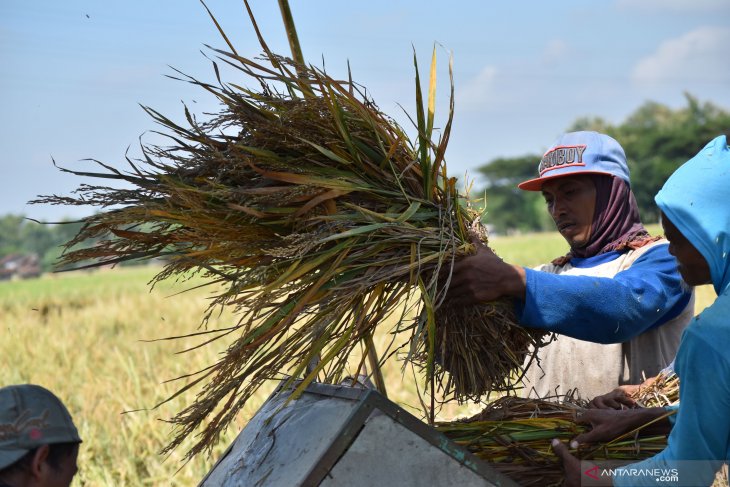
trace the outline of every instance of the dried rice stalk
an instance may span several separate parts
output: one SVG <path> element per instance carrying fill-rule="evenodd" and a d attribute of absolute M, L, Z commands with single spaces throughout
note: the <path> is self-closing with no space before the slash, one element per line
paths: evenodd
<path fill-rule="evenodd" d="M 482 306 L 478 306 L 462 309 L 456 309 L 445 306 L 440 309 L 436 316 L 437 364 L 437 371 L 446 372 L 444 385 L 446 397 L 453 396 L 462 400 L 470 399 L 476 401 L 487 391 L 510 391 L 519 385 L 525 370 L 522 365 L 539 335 L 528 333 L 513 324 L 517 321 L 510 302 L 500 302 Z M 486 316 L 491 316 L 492 325 L 487 327 L 482 325 Z M 503 376 L 504 370 L 513 370 L 517 373 L 512 376 Z"/>
<path fill-rule="evenodd" d="M 467 420 L 437 424 L 436 429 L 480 458 L 490 463 L 492 467 L 524 486 L 557 486 L 562 484 L 563 477 L 562 467 L 550 444 L 554 437 L 566 442 L 587 430 L 587 426 L 575 422 L 575 413 L 585 404 L 575 401 L 571 395 L 559 398 L 531 399 L 504 397 L 493 402 L 480 414 Z M 595 446 L 582 446 L 572 453 L 582 459 L 599 460 L 640 460 L 655 455 L 666 447 L 666 436 L 645 436 L 638 430 L 607 443 Z"/>
<path fill-rule="evenodd" d="M 405 302 L 417 308 L 415 323 L 400 315 L 397 332 L 408 331 L 410 338 L 407 359 L 422 365 L 437 389 L 461 399 L 514 388 L 529 347 L 539 347 L 543 333 L 517 327 L 506 303 L 494 303 L 478 309 L 448 309 L 441 306 L 445 290 L 437 277 L 459 256 L 473 252 L 472 233 L 487 241 L 478 213 L 462 203 L 455 178 L 448 178 L 444 158 L 453 116 L 453 83 L 449 115 L 439 138 L 434 140 L 434 68 L 425 107 L 416 65 L 417 138 L 414 142 L 351 81 L 336 80 L 320 69 L 298 65 L 271 52 L 260 37 L 265 56 L 260 62 L 240 56 L 229 42 L 229 51 L 213 49 L 219 60 L 242 73 L 240 84 L 223 83 L 216 62 L 217 85 L 182 77 L 219 98 L 221 111 L 202 122 L 185 109 L 186 124 L 180 125 L 149 107 L 144 110 L 163 127 L 171 146 L 143 146 L 143 160 L 130 161 L 127 173 L 98 161 L 102 172 L 62 171 L 85 177 L 125 183 L 123 189 L 83 183 L 73 196 L 43 196 L 34 203 L 99 206 L 103 211 L 88 217 L 78 235 L 66 245 L 61 265 L 93 267 L 139 259 L 165 258 L 167 263 L 152 282 L 199 272 L 217 287 L 207 318 L 219 306 L 231 306 L 238 314 L 238 322 L 228 328 L 198 332 L 207 342 L 226 337 L 233 340 L 224 355 L 212 366 L 181 378 L 186 382 L 173 397 L 199 386 L 195 401 L 170 420 L 178 429 L 166 452 L 202 427 L 188 457 L 216 443 L 218 436 L 265 381 L 290 376 L 290 383 L 301 376 L 294 397 L 315 379 L 336 383 L 344 378 L 351 354 L 361 343 L 368 343 L 376 329 Z M 477 335 L 482 338 L 480 363 L 457 359 L 466 345 L 473 345 Z M 75 247 L 87 241 L 98 241 L 92 248 Z M 381 363 L 396 350 L 382 352 Z M 440 352 L 443 365 L 434 359 Z M 308 372 L 307 364 L 319 362 Z"/>
<path fill-rule="evenodd" d="M 632 396 L 638 405 L 645 408 L 654 407 L 662 407 L 676 404 L 679 400 L 679 377 L 673 372 L 668 373 L 660 373 L 652 383 L 645 387 L 639 388 Z"/>

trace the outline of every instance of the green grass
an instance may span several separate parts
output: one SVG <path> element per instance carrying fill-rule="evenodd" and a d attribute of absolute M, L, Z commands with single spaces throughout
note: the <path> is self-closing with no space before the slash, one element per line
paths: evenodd
<path fill-rule="evenodd" d="M 180 470 L 184 446 L 166 459 L 156 453 L 170 440 L 170 426 L 164 422 L 194 398 L 187 394 L 157 409 L 121 414 L 125 411 L 149 408 L 168 397 L 180 384 L 170 384 L 163 381 L 197 370 L 216 360 L 226 343 L 216 343 L 183 355 L 174 353 L 199 341 L 193 339 L 150 342 L 141 341 L 189 333 L 196 330 L 207 304 L 208 290 L 202 289 L 179 295 L 175 293 L 203 282 L 195 278 L 185 284 L 163 283 L 150 292 L 148 282 L 159 269 L 154 266 L 49 275 L 36 280 L 0 282 L 0 307 L 4 337 L 0 344 L 0 384 L 29 382 L 43 385 L 57 393 L 69 407 L 84 439 L 79 461 L 81 470 L 74 485 L 108 486 L 127 485 L 196 485 L 230 441 L 266 398 L 274 384 L 267 387 L 247 405 L 241 416 L 209 458 L 201 455 Z M 499 255 L 512 263 L 533 266 L 562 254 L 568 249 L 558 234 L 554 233 L 494 238 L 491 243 Z M 410 371 L 402 376 L 399 362 L 391 361 L 384 370 L 389 396 L 418 416 L 420 409 L 414 380 Z M 449 404 L 438 415 L 441 420 L 477 412 L 482 406 Z M 715 299 L 712 286 L 698 288 L 698 312 Z M 233 317 L 225 313 L 214 318 L 210 326 L 223 326 L 232 322 Z M 384 333 L 376 337 L 376 347 L 382 351 L 389 336 Z"/>
<path fill-rule="evenodd" d="M 498 255 L 507 262 L 528 267 L 534 267 L 549 262 L 555 258 L 564 255 L 568 252 L 569 248 L 566 242 L 558 232 L 551 233 L 531 234 L 512 236 L 500 236 L 490 237 L 489 244 Z"/>
<path fill-rule="evenodd" d="M 549 262 L 555 258 L 566 254 L 569 249 L 568 244 L 558 232 L 548 232 L 535 234 L 526 234 L 511 236 L 498 235 L 489 238 L 490 245 L 501 258 L 508 262 L 528 267 L 534 267 L 540 264 Z M 664 234 L 659 224 L 645 225 L 651 235 L 659 235 Z"/>

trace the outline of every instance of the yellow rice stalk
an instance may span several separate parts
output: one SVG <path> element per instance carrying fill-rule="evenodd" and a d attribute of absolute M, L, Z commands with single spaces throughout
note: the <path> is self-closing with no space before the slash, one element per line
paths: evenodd
<path fill-rule="evenodd" d="M 641 387 L 634 393 L 632 397 L 640 407 L 662 407 L 676 404 L 679 400 L 679 377 L 673 372 L 668 373 L 660 373 L 652 383 L 645 387 Z"/>
<path fill-rule="evenodd" d="M 437 424 L 436 428 L 456 443 L 463 446 L 480 458 L 488 462 L 496 469 L 522 485 L 547 486 L 557 486 L 562 484 L 563 478 L 562 466 L 552 450 L 551 441 L 555 438 L 567 442 L 587 430 L 587 426 L 576 423 L 576 413 L 582 407 L 569 396 L 561 398 L 561 402 L 511 397 L 506 396 L 491 403 L 485 411 L 471 419 Z M 583 445 L 572 453 L 582 459 L 599 461 L 604 460 L 640 460 L 655 455 L 666 447 L 666 436 L 643 435 L 640 428 L 607 443 L 598 445 Z"/>

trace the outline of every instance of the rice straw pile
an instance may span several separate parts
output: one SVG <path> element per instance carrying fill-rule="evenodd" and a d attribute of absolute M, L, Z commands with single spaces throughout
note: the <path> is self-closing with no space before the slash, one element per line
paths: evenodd
<path fill-rule="evenodd" d="M 588 430 L 588 426 L 576 423 L 575 414 L 582 407 L 568 396 L 559 401 L 504 397 L 495 401 L 477 417 L 462 421 L 436 424 L 436 429 L 480 458 L 490 463 L 492 467 L 523 485 L 548 486 L 561 485 L 563 480 L 562 467 L 551 446 L 552 439 L 557 438 L 565 442 Z M 599 460 L 640 460 L 657 454 L 666 447 L 666 437 L 643 435 L 640 429 L 622 436 L 610 442 L 598 445 L 581 445 L 573 454 L 582 459 Z"/>
<path fill-rule="evenodd" d="M 200 330 L 204 343 L 226 337 L 231 344 L 216 364 L 184 377 L 178 395 L 194 387 L 200 389 L 194 401 L 172 419 L 177 434 L 165 451 L 170 451 L 190 434 L 198 435 L 189 457 L 214 444 L 222 430 L 265 381 L 286 377 L 299 380 L 295 396 L 315 379 L 338 384 L 347 374 L 350 356 L 363 348 L 362 358 L 374 353 L 372 338 L 377 327 L 408 303 L 415 320 L 399 314 L 396 332 L 407 332 L 408 341 L 379 352 L 380 365 L 401 346 L 406 360 L 424 367 L 427 389 L 461 400 L 515 388 L 529 349 L 540 347 L 543 334 L 516 326 L 510 303 L 498 302 L 471 309 L 442 307 L 450 267 L 457 257 L 474 252 L 471 235 L 488 242 L 479 217 L 458 191 L 456 179 L 446 176 L 445 155 L 453 117 L 453 81 L 448 117 L 438 137 L 434 126 L 435 54 L 425 103 L 416 66 L 416 138 L 412 141 L 397 123 L 381 111 L 355 82 L 334 79 L 321 69 L 299 65 L 270 51 L 250 16 L 264 52 L 261 60 L 241 57 L 218 26 L 229 49 L 214 49 L 217 83 L 212 84 L 181 75 L 181 79 L 213 94 L 221 102 L 220 112 L 203 121 L 185 109 L 185 123 L 179 124 L 151 108 L 144 108 L 169 140 L 169 146 L 143 145 L 143 159 L 128 161 L 126 172 L 99 161 L 100 172 L 60 170 L 102 182 L 80 185 L 72 196 L 43 196 L 34 203 L 99 206 L 102 211 L 84 219 L 83 229 L 66 246 L 60 265 L 89 267 L 162 257 L 167 262 L 153 282 L 200 272 L 216 290 L 208 316 L 220 306 L 233 307 L 239 320 L 228 328 Z M 240 72 L 241 79 L 226 84 L 220 78 L 219 62 Z M 78 248 L 87 241 L 99 242 L 90 248 Z M 355 376 L 364 366 L 355 362 Z M 108 183 L 123 183 L 121 188 L 109 187 Z"/>

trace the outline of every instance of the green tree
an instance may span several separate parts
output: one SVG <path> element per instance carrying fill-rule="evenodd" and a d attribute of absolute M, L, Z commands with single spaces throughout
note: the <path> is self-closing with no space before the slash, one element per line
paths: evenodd
<path fill-rule="evenodd" d="M 730 113 L 709 102 L 701 103 L 693 96 L 686 94 L 687 106 L 676 110 L 651 102 L 642 106 L 615 130 L 615 136 L 623 146 L 626 152 L 631 172 L 632 187 L 644 220 L 651 222 L 658 222 L 658 210 L 654 202 L 654 197 L 665 181 L 674 170 L 696 154 L 709 141 L 720 134 L 727 134 L 730 129 Z"/>
<path fill-rule="evenodd" d="M 80 223 L 67 221 L 61 224 L 42 224 L 26 218 L 22 215 L 8 214 L 0 218 L 0 258 L 6 255 L 16 253 L 27 255 L 36 253 L 41 260 L 43 271 L 52 271 L 55 261 L 62 251 L 61 245 L 72 239 L 80 228 Z"/>
<path fill-rule="evenodd" d="M 641 106 L 619 125 L 612 125 L 599 117 L 583 117 L 576 120 L 566 131 L 593 130 L 608 134 L 617 139 L 625 150 L 631 175 L 632 189 L 636 197 L 643 221 L 650 223 L 658 221 L 658 212 L 653 198 L 665 181 L 674 170 L 694 155 L 709 141 L 715 137 L 730 132 L 730 113 L 709 102 L 702 103 L 690 94 L 685 94 L 687 105 L 677 110 L 650 100 Z M 517 190 L 516 183 L 536 176 L 536 169 L 540 156 L 531 155 L 514 158 L 498 158 L 478 168 L 477 172 L 484 177 L 488 212 L 484 220 L 495 226 L 499 231 L 516 230 L 541 230 L 553 228 L 537 194 Z"/>
<path fill-rule="evenodd" d="M 22 227 L 24 223 L 24 217 L 21 215 L 14 215 L 10 214 L 0 218 L 0 257 L 12 253 L 20 252 L 23 248 L 22 235 Z"/>
<path fill-rule="evenodd" d="M 512 230 L 524 231 L 545 230 L 552 228 L 552 224 L 544 208 L 544 202 L 542 196 L 538 193 L 521 191 L 517 187 L 517 183 L 534 177 L 540 155 L 527 155 L 517 158 L 503 158 L 495 159 L 491 163 L 480 167 L 477 171 L 487 182 L 487 186 L 484 190 L 486 207 L 485 222 L 493 226 L 496 231 L 502 233 Z"/>

